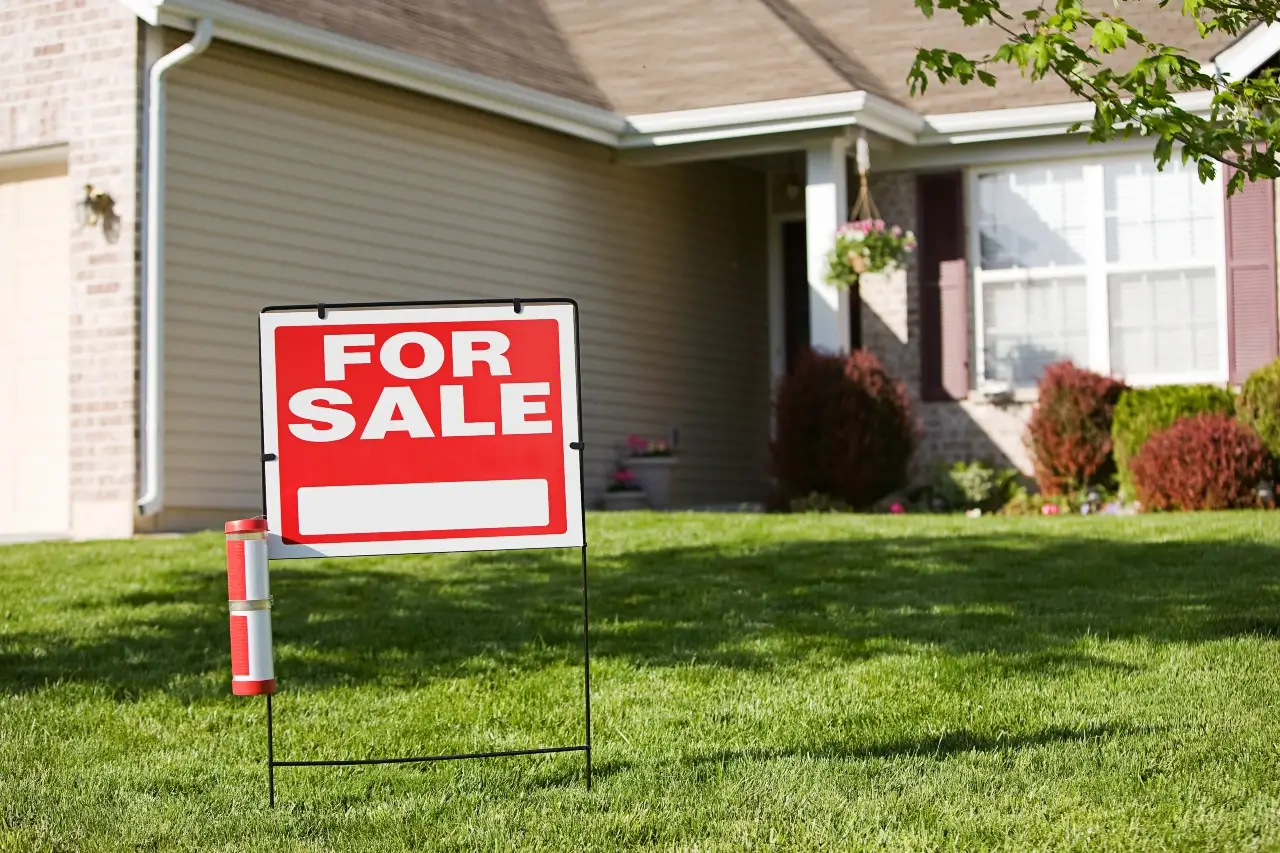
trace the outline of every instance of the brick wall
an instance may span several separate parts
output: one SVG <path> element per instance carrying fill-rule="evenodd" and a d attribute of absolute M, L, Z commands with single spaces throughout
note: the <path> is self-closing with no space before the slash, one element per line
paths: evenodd
<path fill-rule="evenodd" d="M 75 229 L 67 238 L 71 259 L 71 490 L 73 535 L 83 538 L 132 534 L 136 479 L 136 335 L 137 319 L 135 210 L 139 115 L 140 24 L 118 0 L 5 0 L 0 5 L 0 153 L 64 144 L 68 146 L 68 170 L 73 196 L 66 200 L 72 206 L 88 183 L 113 195 L 120 220 L 117 239 L 110 243 L 101 229 Z"/>
<path fill-rule="evenodd" d="M 1030 474 L 1032 467 L 1023 439 L 1031 407 L 1026 404 L 994 405 L 975 398 L 961 402 L 921 403 L 920 314 L 919 284 L 915 265 L 893 275 L 867 276 L 862 282 L 864 346 L 881 357 L 886 369 L 906 383 L 925 433 L 916 464 L 917 476 L 927 476 L 937 462 L 983 459 L 1000 466 L 1010 466 Z M 871 173 L 870 191 L 884 220 L 917 231 L 915 174 L 907 172 Z"/>

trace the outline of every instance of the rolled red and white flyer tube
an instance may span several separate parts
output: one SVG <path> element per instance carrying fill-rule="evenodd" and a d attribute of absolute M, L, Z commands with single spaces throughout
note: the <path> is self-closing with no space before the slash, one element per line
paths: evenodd
<path fill-rule="evenodd" d="M 227 557 L 232 673 L 232 690 L 234 695 L 261 695 L 274 693 L 276 689 L 273 664 L 266 519 L 254 518 L 228 522 L 225 526 Z"/>

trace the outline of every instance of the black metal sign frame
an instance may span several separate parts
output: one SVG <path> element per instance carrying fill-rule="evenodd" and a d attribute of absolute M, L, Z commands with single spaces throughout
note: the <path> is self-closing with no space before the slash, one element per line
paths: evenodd
<path fill-rule="evenodd" d="M 573 332 L 577 405 L 577 440 L 569 443 L 569 449 L 579 454 L 579 499 L 582 527 L 581 561 L 583 649 L 583 671 L 585 735 L 584 744 L 576 745 L 456 754 L 379 758 L 323 760 L 279 760 L 275 758 L 274 743 L 273 694 L 266 694 L 267 759 L 269 807 L 275 808 L 275 769 L 285 767 L 332 767 L 419 763 L 582 752 L 585 758 L 585 780 L 587 791 L 592 788 L 592 747 L 588 563 L 585 517 L 585 470 L 581 456 L 583 451 L 581 366 L 578 305 L 574 300 L 565 298 L 497 299 L 427 301 L 388 301 L 332 304 L 316 303 L 265 307 L 261 313 L 315 311 L 322 321 L 333 311 L 356 311 L 374 309 L 441 307 L 470 307 L 510 305 L 516 314 L 523 313 L 524 306 L 553 304 L 573 306 Z M 261 460 L 263 469 L 263 507 L 267 507 L 265 467 L 278 461 L 276 455 L 263 453 Z M 260 382 L 262 355 L 260 346 L 259 350 Z M 260 438 L 262 420 L 260 410 Z"/>

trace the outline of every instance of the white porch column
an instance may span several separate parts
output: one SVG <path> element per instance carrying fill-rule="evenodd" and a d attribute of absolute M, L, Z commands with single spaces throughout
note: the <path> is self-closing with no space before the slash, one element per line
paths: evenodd
<path fill-rule="evenodd" d="M 834 352 L 846 352 L 850 349 L 848 292 L 838 290 L 825 282 L 826 257 L 834 244 L 835 231 L 848 215 L 846 139 L 840 138 L 816 143 L 806 150 L 806 179 L 805 202 L 807 250 L 807 275 L 809 287 L 810 321 L 810 343 L 814 348 Z"/>

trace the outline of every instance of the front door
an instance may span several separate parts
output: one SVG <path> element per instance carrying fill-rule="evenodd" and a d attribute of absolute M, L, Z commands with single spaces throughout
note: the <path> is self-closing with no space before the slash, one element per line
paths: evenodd
<path fill-rule="evenodd" d="M 810 346 L 810 309 L 807 270 L 807 253 L 806 222 L 800 220 L 782 223 L 782 260 L 784 299 L 784 318 L 786 362 L 788 374 L 793 367 L 797 356 Z M 850 337 L 851 347 L 855 349 L 862 347 L 861 320 L 861 300 L 857 285 L 849 291 Z"/>

